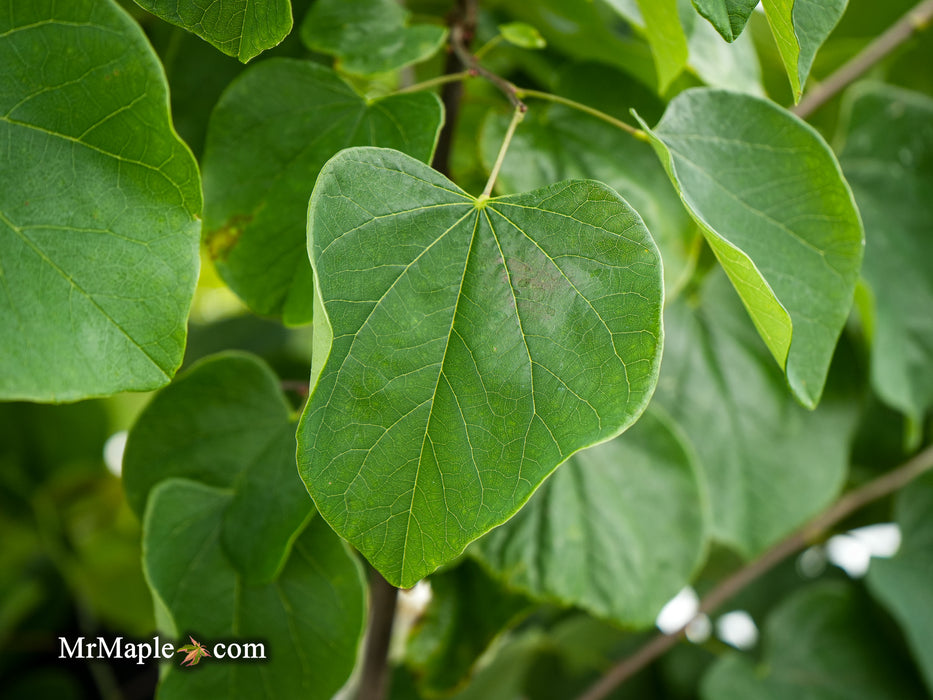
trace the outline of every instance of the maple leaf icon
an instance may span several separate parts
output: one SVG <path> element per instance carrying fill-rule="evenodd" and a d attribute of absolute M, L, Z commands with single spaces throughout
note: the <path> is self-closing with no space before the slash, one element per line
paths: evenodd
<path fill-rule="evenodd" d="M 184 666 L 192 666 L 197 664 L 204 656 L 210 657 L 211 656 L 204 647 L 191 636 L 189 634 L 189 639 L 191 640 L 191 644 L 183 646 L 176 650 L 176 653 L 186 652 L 186 656 L 181 665 Z"/>

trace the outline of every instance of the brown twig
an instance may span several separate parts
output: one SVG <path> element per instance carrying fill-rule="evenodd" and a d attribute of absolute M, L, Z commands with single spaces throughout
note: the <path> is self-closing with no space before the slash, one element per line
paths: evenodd
<path fill-rule="evenodd" d="M 454 25 L 451 30 L 451 45 L 454 53 L 462 64 L 473 74 L 482 77 L 499 89 L 506 97 L 515 109 L 524 112 L 528 110 L 520 98 L 519 100 L 517 87 L 509 81 L 483 67 L 475 57 L 468 49 L 463 29 L 459 25 Z"/>
<path fill-rule="evenodd" d="M 365 645 L 363 666 L 358 694 L 359 700 L 382 700 L 387 697 L 389 673 L 388 655 L 391 639 L 397 599 L 398 589 L 391 585 L 374 569 L 370 569 L 370 616 Z"/>
<path fill-rule="evenodd" d="M 441 100 L 444 106 L 445 122 L 440 134 L 432 163 L 434 169 L 446 175 L 450 175 L 450 158 L 463 92 L 462 78 L 472 74 L 464 69 L 468 66 L 453 47 L 453 35 L 465 35 L 471 38 L 475 30 L 478 11 L 478 0 L 458 0 L 457 6 L 448 18 L 451 29 L 451 49 L 446 58 L 443 74 L 439 82 L 444 85 L 441 92 Z"/>
<path fill-rule="evenodd" d="M 790 110 L 801 118 L 806 118 L 888 55 L 896 48 L 918 32 L 928 27 L 933 19 L 933 0 L 924 0 L 900 18 L 897 22 L 850 60 L 807 93 L 799 104 Z"/>
<path fill-rule="evenodd" d="M 929 446 L 899 467 L 845 495 L 799 530 L 723 581 L 705 596 L 700 603 L 698 615 L 712 612 L 765 573 L 793 554 L 822 539 L 836 524 L 863 507 L 902 488 L 921 475 L 933 469 L 933 446 Z M 620 661 L 580 696 L 577 700 L 601 700 L 635 674 L 663 655 L 683 638 L 690 622 L 672 634 L 658 634 L 631 656 Z"/>

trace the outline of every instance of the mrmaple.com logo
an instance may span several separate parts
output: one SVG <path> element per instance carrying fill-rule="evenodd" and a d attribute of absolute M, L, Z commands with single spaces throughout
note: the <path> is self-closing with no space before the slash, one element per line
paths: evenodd
<path fill-rule="evenodd" d="M 70 641 L 63 637 L 59 637 L 59 659 L 98 660 L 103 659 L 133 660 L 138 664 L 143 664 L 150 660 L 160 660 L 171 659 L 177 654 L 185 654 L 180 665 L 187 666 L 194 666 L 206 657 L 224 660 L 266 660 L 265 644 L 261 642 L 218 642 L 212 645 L 209 652 L 207 646 L 189 636 L 190 643 L 177 648 L 174 643 L 161 641 L 158 635 L 150 641 L 128 641 L 119 636 L 111 640 L 101 637 L 91 640 L 81 636 Z"/>

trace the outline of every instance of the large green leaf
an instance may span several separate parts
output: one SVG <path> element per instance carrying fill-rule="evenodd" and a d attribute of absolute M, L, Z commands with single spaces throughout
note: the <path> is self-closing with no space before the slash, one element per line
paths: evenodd
<path fill-rule="evenodd" d="M 360 97 L 329 68 L 305 61 L 278 59 L 261 62 L 247 71 L 226 90 L 211 117 L 204 159 L 205 221 L 207 243 L 221 276 L 252 309 L 261 314 L 283 314 L 287 323 L 305 323 L 311 320 L 313 282 L 306 249 L 306 223 L 307 201 L 322 165 L 345 146 L 375 145 L 395 148 L 427 162 L 431 157 L 444 115 L 437 96 L 424 92 L 369 101 Z"/>
<path fill-rule="evenodd" d="M 227 491 L 183 479 L 168 479 L 154 489 L 146 510 L 143 545 L 145 573 L 159 605 L 169 613 L 170 633 L 183 640 L 189 633 L 210 650 L 215 641 L 262 642 L 267 661 L 244 660 L 225 663 L 213 657 L 204 659 L 196 670 L 178 668 L 181 658 L 170 666 L 160 683 L 159 699 L 216 697 L 219 692 L 232 699 L 330 698 L 345 683 L 354 666 L 364 625 L 365 593 L 358 564 L 323 521 L 316 519 L 295 543 L 286 566 L 272 583 L 256 585 L 246 581 L 228 559 L 220 542 L 232 496 Z"/>
<path fill-rule="evenodd" d="M 306 16 L 301 28 L 302 40 L 313 50 L 336 56 L 340 70 L 352 74 L 370 75 L 395 70 L 427 59 L 440 49 L 447 36 L 446 28 L 438 25 L 424 24 L 409 25 L 409 14 L 397 0 L 317 0 Z"/>
<path fill-rule="evenodd" d="M 683 92 L 672 101 L 660 122 L 649 136 L 689 211 L 700 225 L 710 245 L 736 287 L 755 324 L 785 374 L 792 390 L 800 401 L 812 409 L 819 402 L 836 342 L 848 315 L 862 259 L 863 237 L 861 222 L 851 194 L 833 154 L 817 132 L 797 118 L 767 100 L 718 90 L 698 89 Z"/>
<path fill-rule="evenodd" d="M 535 596 L 573 605 L 625 626 L 650 627 L 662 606 L 687 584 L 706 552 L 705 491 L 688 449 L 664 419 L 650 410 L 622 437 L 576 454 L 538 490 L 529 502 L 512 520 L 483 537 L 472 551 L 510 585 Z"/>
<path fill-rule="evenodd" d="M 933 693 L 933 572 L 933 477 L 928 475 L 899 494 L 896 506 L 896 518 L 902 533 L 902 545 L 895 558 L 873 560 L 867 578 L 868 587 L 878 600 L 888 608 L 902 627 L 931 694 Z"/>
<path fill-rule="evenodd" d="M 652 51 L 658 76 L 659 92 L 663 94 L 686 66 L 688 55 L 688 45 L 679 17 L 677 0 L 638 0 L 638 6 L 644 20 L 646 35 Z"/>
<path fill-rule="evenodd" d="M 221 2 L 199 2 L 195 0 L 134 0 L 138 5 L 168 22 L 181 27 L 197 35 L 224 53 L 234 57 L 245 63 L 264 51 L 277 45 L 288 35 L 292 27 L 291 0 L 263 0 L 259 2 L 247 0 L 225 0 Z"/>
<path fill-rule="evenodd" d="M 794 595 L 773 612 L 767 621 L 764 637 L 764 660 L 759 664 L 753 663 L 748 657 L 735 653 L 722 657 L 705 676 L 701 688 L 703 700 L 886 700 L 911 700 L 926 697 L 906 661 L 893 650 L 883 628 L 873 621 L 864 600 L 850 585 L 833 583 L 813 586 Z"/>
<path fill-rule="evenodd" d="M 692 0 L 696 10 L 713 25 L 722 37 L 728 42 L 733 42 L 742 32 L 752 12 L 760 0 Z"/>
<path fill-rule="evenodd" d="M 845 11 L 848 0 L 762 0 L 772 32 L 791 84 L 795 102 L 800 98 L 816 53 L 833 29 Z"/>
<path fill-rule="evenodd" d="M 875 86 L 859 88 L 847 98 L 841 137 L 845 140 L 839 156 L 865 222 L 867 249 L 863 273 L 872 293 L 873 307 L 870 320 L 872 347 L 871 377 L 875 392 L 885 401 L 918 421 L 933 404 L 933 312 L 933 198 L 933 99 L 892 87 Z"/>
<path fill-rule="evenodd" d="M 309 206 L 309 251 L 323 308 L 316 309 L 311 394 L 299 427 L 299 467 L 322 515 L 395 585 L 408 586 L 459 554 L 467 544 L 514 514 L 548 474 L 578 449 L 615 437 L 638 417 L 653 392 L 660 360 L 662 287 L 658 249 L 636 213 L 610 188 L 592 181 L 569 181 L 521 195 L 477 200 L 419 161 L 389 149 L 358 148 L 342 151 L 322 170 Z"/>
<path fill-rule="evenodd" d="M 742 310 L 739 299 L 721 273 L 709 278 L 693 304 L 681 299 L 669 305 L 665 313 L 666 338 L 664 363 L 656 397 L 684 430 L 699 458 L 708 484 L 714 535 L 750 558 L 777 541 L 831 502 L 845 480 L 849 438 L 854 430 L 857 412 L 851 397 L 828 395 L 819 409 L 811 413 L 796 403 L 784 388 L 782 376 Z"/>
<path fill-rule="evenodd" d="M 561 105 L 546 107 L 536 105 L 532 107 L 514 136 L 497 182 L 498 191 L 505 193 L 523 192 L 566 179 L 592 178 L 605 183 L 617 191 L 638 211 L 659 247 L 664 263 L 665 288 L 669 300 L 691 272 L 696 248 L 696 230 L 649 146 L 632 138 L 617 128 Z M 484 162 L 491 168 L 509 124 L 509 116 L 491 113 L 482 131 L 481 148 Z"/>
<path fill-rule="evenodd" d="M 153 389 L 168 382 L 183 360 L 185 325 L 198 273 L 198 213 L 201 205 L 198 172 L 193 158 L 171 128 L 164 75 L 140 28 L 110 0 L 76 0 L 66 3 L 2 1 L 0 9 L 0 251 L 0 398 L 40 401 L 67 401 L 125 391 Z"/>
<path fill-rule="evenodd" d="M 295 457 L 295 427 L 290 408 L 271 369 L 255 357 L 239 353 L 228 353 L 203 360 L 156 395 L 140 416 L 129 435 L 124 458 L 123 481 L 129 503 L 141 517 L 153 488 L 166 479 L 180 477 L 227 489 L 233 494 L 223 523 L 223 541 L 230 559 L 248 580 L 265 581 L 272 579 L 285 561 L 293 541 L 314 510 L 297 473 Z"/>

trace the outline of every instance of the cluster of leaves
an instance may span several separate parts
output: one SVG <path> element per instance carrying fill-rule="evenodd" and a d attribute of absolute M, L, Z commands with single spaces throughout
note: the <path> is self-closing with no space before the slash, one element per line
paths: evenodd
<path fill-rule="evenodd" d="M 378 0 L 164 1 L 0 0 L 0 400 L 47 403 L 98 400 L 59 408 L 10 403 L 0 455 L 0 495 L 15 504 L 3 532 L 47 532 L 48 491 L 77 453 L 48 446 L 82 437 L 72 418 L 102 410 L 118 392 L 159 390 L 134 421 L 122 462 L 126 502 L 142 524 L 142 568 L 161 631 L 182 639 L 191 665 L 202 658 L 194 639 L 263 639 L 272 651 L 270 664 L 201 663 L 193 673 L 173 665 L 160 677 L 160 698 L 211 696 L 222 686 L 233 697 L 332 697 L 353 674 L 368 613 L 361 555 L 394 586 L 409 587 L 429 576 L 435 597 L 402 646 L 392 697 L 568 697 L 638 643 L 666 601 L 690 582 L 705 587 L 730 564 L 756 557 L 834 501 L 845 486 L 895 462 L 922 443 L 933 398 L 933 201 L 933 87 L 915 59 L 888 59 L 874 82 L 857 84 L 809 124 L 783 106 L 800 100 L 810 74 L 827 75 L 910 5 L 807 0 L 741 0 L 490 0 L 486 3 Z M 903 491 L 896 504 L 905 544 L 896 558 L 873 567 L 863 587 L 838 578 L 807 585 L 793 574 L 749 590 L 745 606 L 767 615 L 761 660 L 716 648 L 682 650 L 653 678 L 640 678 L 621 696 L 705 697 L 916 697 L 933 690 L 930 586 L 933 482 L 926 478 Z M 484 66 L 523 85 L 462 75 L 464 94 L 445 101 L 411 82 L 436 84 L 467 27 Z M 1 578 L 0 643 L 20 630 L 43 598 L 28 577 Z M 218 289 L 198 280 L 202 261 L 249 310 L 241 319 L 192 323 L 192 305 Z M 111 602 L 84 581 L 95 564 L 46 544 L 72 590 L 99 612 Z M 303 407 L 292 402 L 282 381 L 310 375 Z M 26 568 L 25 545 L 3 549 L 16 573 Z M 497 88 L 531 103 L 512 115 Z"/>

